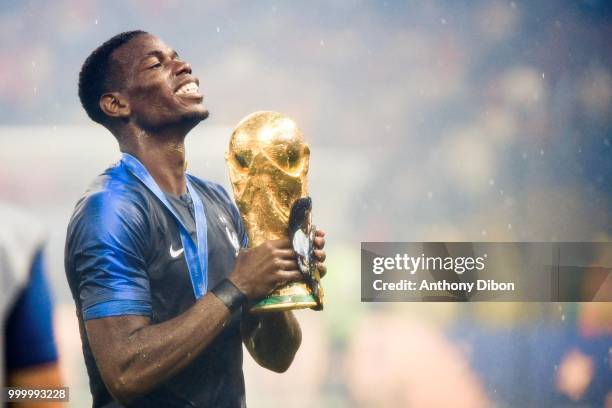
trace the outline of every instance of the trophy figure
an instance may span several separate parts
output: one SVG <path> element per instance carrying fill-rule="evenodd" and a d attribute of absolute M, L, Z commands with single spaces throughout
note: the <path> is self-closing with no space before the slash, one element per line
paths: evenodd
<path fill-rule="evenodd" d="M 240 121 L 232 133 L 226 158 L 235 199 L 248 235 L 250 247 L 255 247 L 266 241 L 289 237 L 297 256 L 297 262 L 303 277 L 303 281 L 290 283 L 278 288 L 251 308 L 251 312 L 265 312 L 309 308 L 322 310 L 322 291 L 314 254 L 313 242 L 316 228 L 311 224 L 312 203 L 307 190 L 307 176 L 310 152 L 301 132 L 293 120 L 277 112 L 262 111 L 250 114 Z"/>

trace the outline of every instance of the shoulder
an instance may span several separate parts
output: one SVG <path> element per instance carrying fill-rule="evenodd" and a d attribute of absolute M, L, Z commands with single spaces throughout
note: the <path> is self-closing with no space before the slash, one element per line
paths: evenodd
<path fill-rule="evenodd" d="M 193 184 L 196 188 L 215 199 L 216 199 L 226 205 L 230 206 L 234 206 L 233 202 L 225 188 L 221 185 L 217 183 L 208 180 L 204 180 L 199 178 L 192 175 L 188 175 L 189 179 Z"/>
<path fill-rule="evenodd" d="M 92 182 L 85 193 L 77 203 L 74 214 L 81 212 L 97 214 L 103 212 L 129 211 L 135 209 L 146 210 L 148 203 L 145 187 L 130 173 L 120 164 L 111 167 L 101 174 Z"/>
<path fill-rule="evenodd" d="M 144 186 L 124 168 L 120 163 L 108 169 L 96 178 L 76 204 L 69 226 L 69 233 L 79 227 L 98 229 L 103 228 L 111 228 L 119 224 L 131 224 L 144 222 L 149 211 L 150 203 Z"/>

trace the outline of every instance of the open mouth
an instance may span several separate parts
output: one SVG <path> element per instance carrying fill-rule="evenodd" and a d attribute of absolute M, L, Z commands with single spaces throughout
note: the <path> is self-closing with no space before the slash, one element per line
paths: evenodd
<path fill-rule="evenodd" d="M 198 86 L 196 82 L 189 82 L 179 87 L 175 92 L 176 95 L 183 96 L 201 97 L 203 96 L 199 93 L 199 89 Z"/>

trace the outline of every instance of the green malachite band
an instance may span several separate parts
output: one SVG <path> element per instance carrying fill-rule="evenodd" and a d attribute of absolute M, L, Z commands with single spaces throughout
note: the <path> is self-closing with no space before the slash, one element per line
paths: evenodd
<path fill-rule="evenodd" d="M 288 296 L 270 296 L 263 299 L 254 305 L 251 309 L 258 309 L 267 307 L 272 306 L 284 304 L 305 303 L 316 305 L 316 301 L 312 295 L 290 295 Z"/>

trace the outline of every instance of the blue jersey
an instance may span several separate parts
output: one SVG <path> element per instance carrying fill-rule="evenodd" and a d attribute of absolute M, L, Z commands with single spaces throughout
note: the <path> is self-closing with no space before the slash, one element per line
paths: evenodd
<path fill-rule="evenodd" d="M 86 364 L 95 407 L 118 405 L 104 385 L 92 354 L 82 321 L 112 316 L 131 315 L 149 316 L 153 325 L 171 319 L 184 312 L 196 302 L 196 295 L 188 267 L 177 221 L 167 207 L 141 182 L 133 175 L 123 161 L 107 170 L 97 178 L 77 204 L 68 227 L 65 255 L 66 274 L 77 309 Z M 231 322 L 200 355 L 178 374 L 136 402 L 134 406 L 154 406 L 175 407 L 196 406 L 235 407 L 244 406 L 244 383 L 242 371 L 242 345 L 239 325 L 240 312 L 233 314 Z M 238 211 L 223 188 L 216 184 L 188 176 L 203 204 L 207 223 L 207 288 L 212 288 L 232 272 L 239 247 L 246 246 L 246 236 Z"/>

